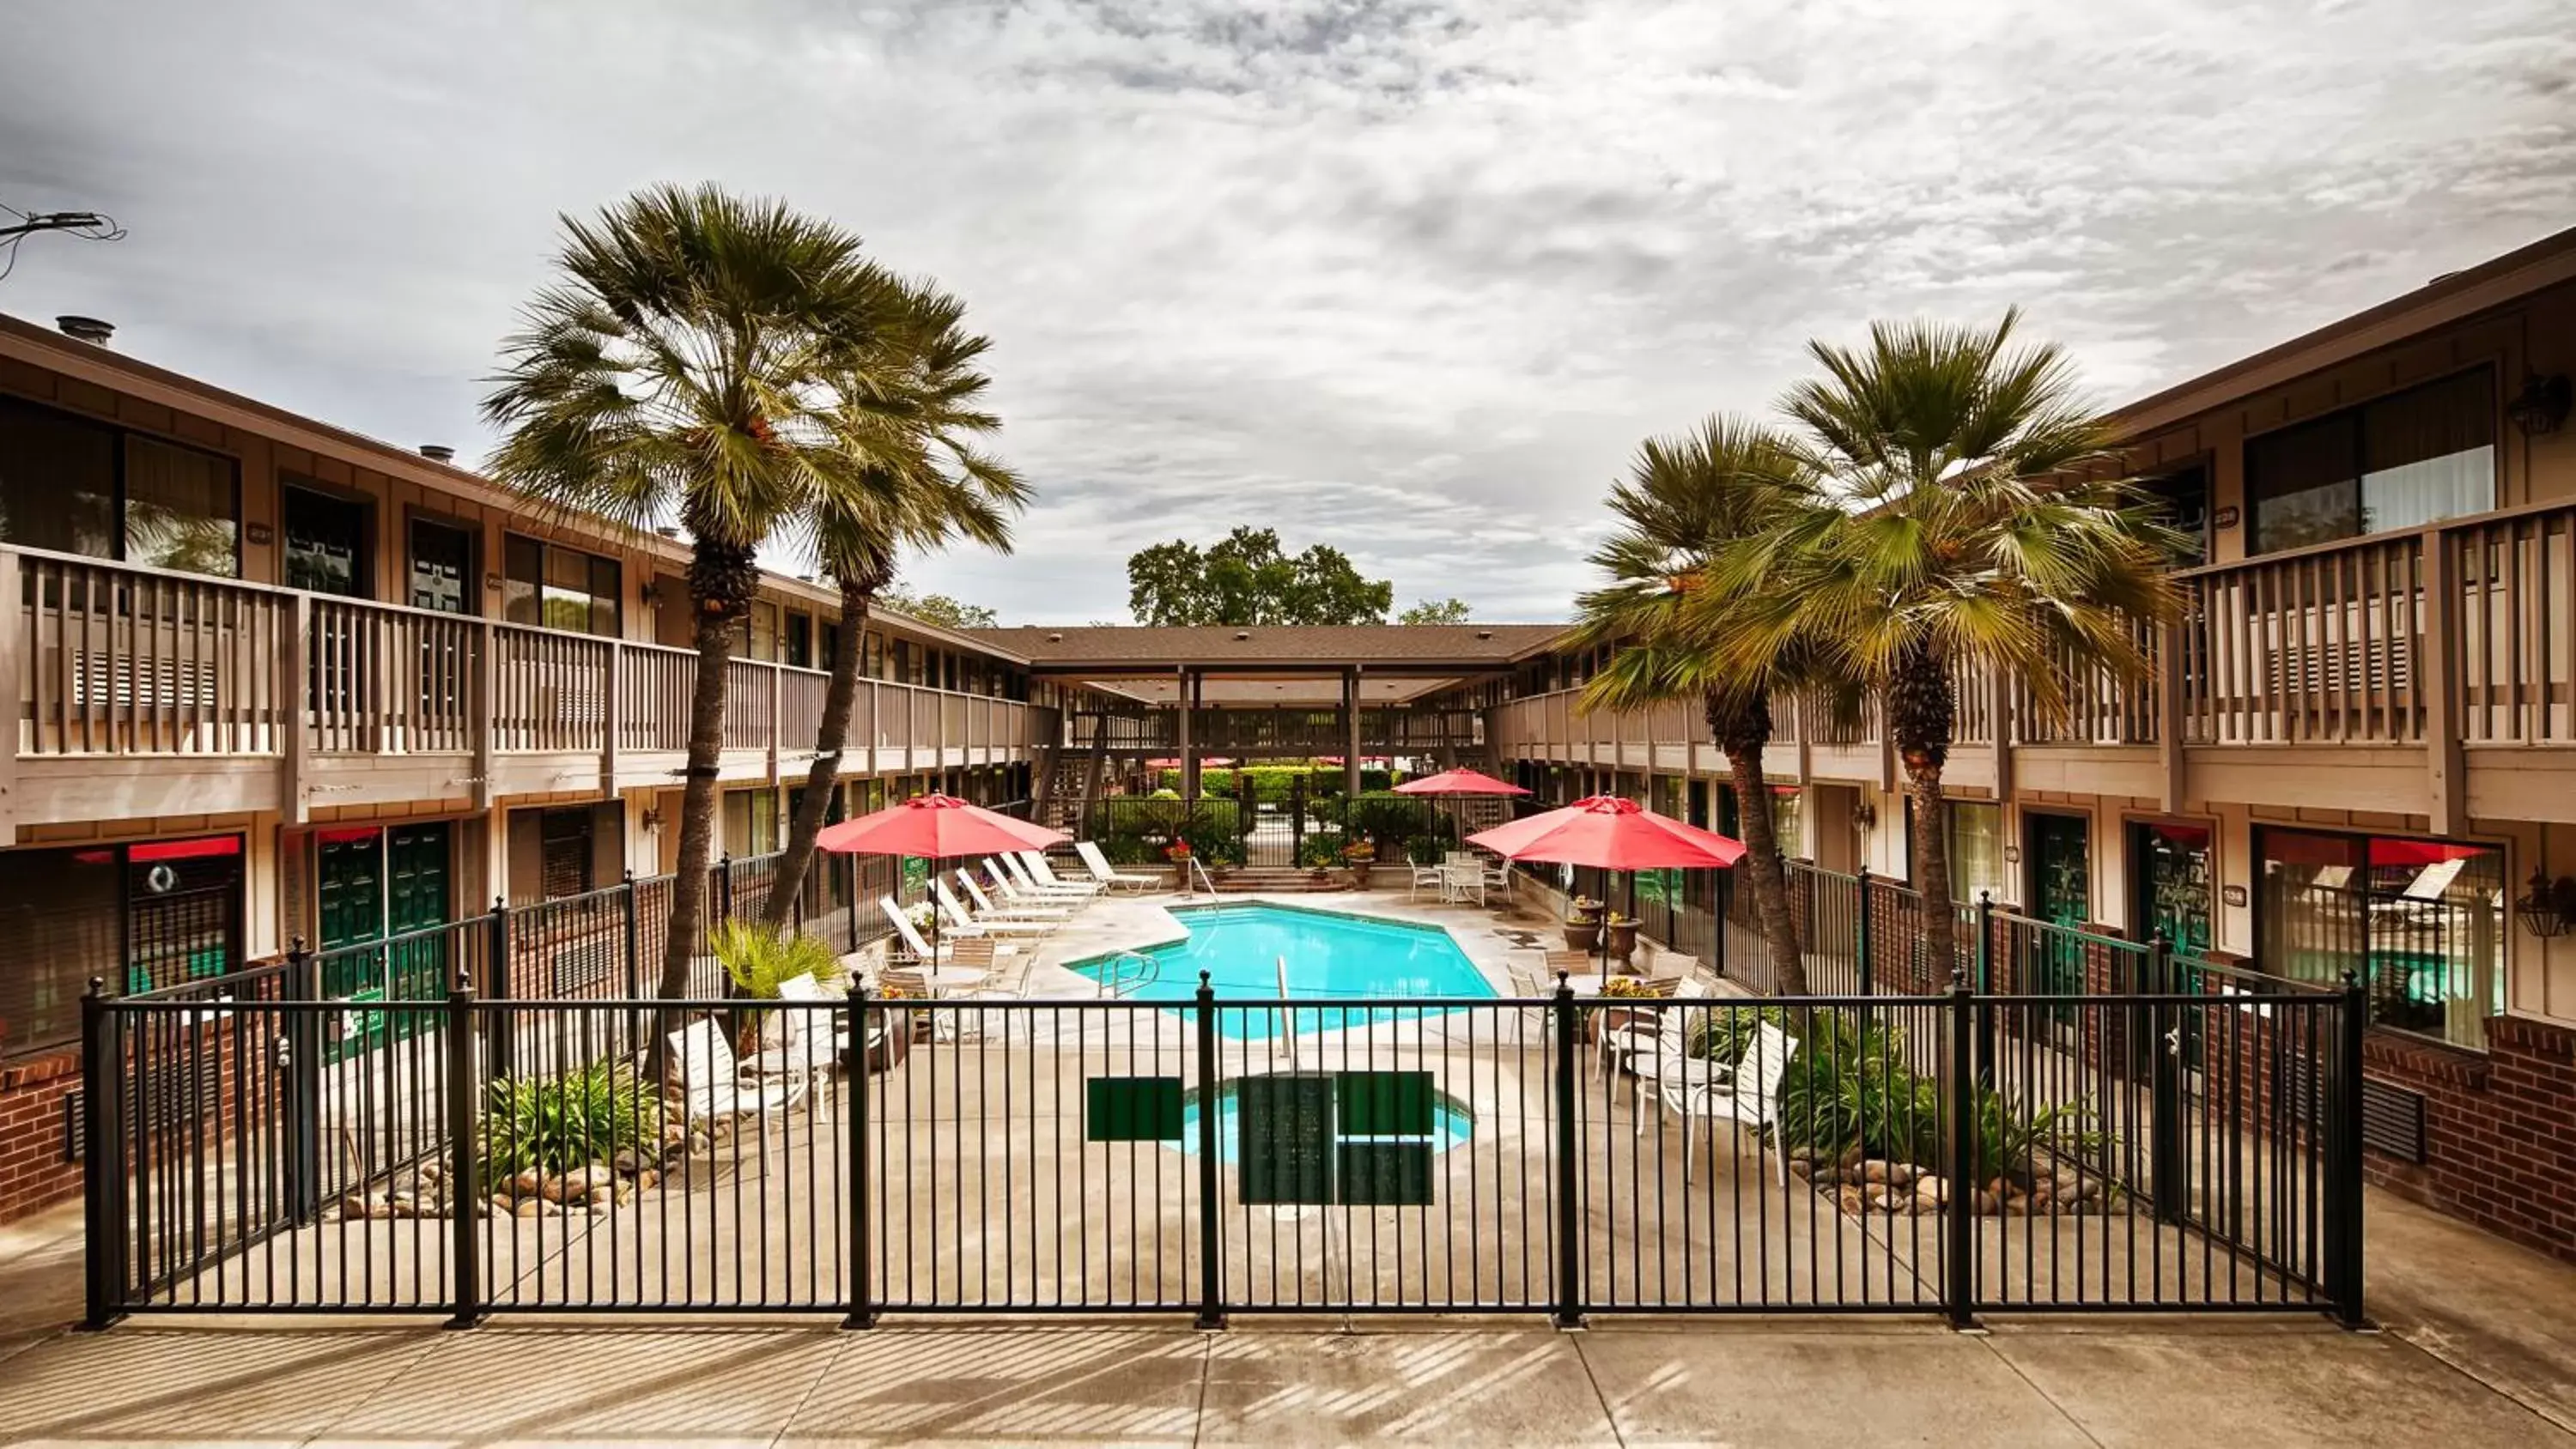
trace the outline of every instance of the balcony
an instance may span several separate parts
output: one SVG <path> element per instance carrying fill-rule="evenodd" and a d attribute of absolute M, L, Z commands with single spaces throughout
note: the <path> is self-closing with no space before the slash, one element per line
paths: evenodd
<path fill-rule="evenodd" d="M 1283 758 L 1344 754 L 1351 743 L 1338 706 L 1211 707 L 1190 712 L 1189 742 L 1203 756 Z M 1430 755 L 1443 749 L 1474 750 L 1484 743 L 1483 712 L 1467 708 L 1364 706 L 1359 713 L 1362 754 Z M 1075 712 L 1065 744 L 1087 750 L 1097 741 L 1108 751 L 1176 756 L 1180 747 L 1179 711 L 1167 706 L 1140 709 Z"/>
<path fill-rule="evenodd" d="M 2576 505 L 2561 501 L 2187 572 L 2184 621 L 2137 641 L 2153 666 L 2141 681 L 2063 669 L 2064 710 L 2042 711 L 2031 691 L 1961 668 L 1949 782 L 1969 790 L 2043 789 L 2161 799 L 2171 808 L 2216 800 L 2427 815 L 2441 831 L 2465 830 L 2469 818 L 2576 820 Z M 1496 709 L 1492 730 L 1507 755 L 1641 770 L 1720 769 L 1697 713 L 1664 706 L 1650 717 L 1576 714 L 1571 690 L 1512 701 Z M 1775 738 L 1765 768 L 1779 777 L 1898 783 L 1873 709 L 1855 724 L 1834 724 L 1810 706 L 1775 709 Z"/>
<path fill-rule="evenodd" d="M 0 600 L 14 601 L 17 617 L 0 635 L 0 676 L 15 690 L 6 752 L 0 752 L 0 844 L 31 824 L 275 810 L 295 822 L 319 806 L 459 801 L 479 808 L 504 795 L 668 787 L 681 779 L 696 661 L 691 652 L 27 550 L 0 549 Z M 842 773 L 860 775 L 1015 763 L 1056 735 L 1055 711 L 1008 700 L 867 679 L 856 700 Z M 801 778 L 810 761 L 828 677 L 820 672 L 738 659 L 731 663 L 721 776 L 747 784 Z"/>

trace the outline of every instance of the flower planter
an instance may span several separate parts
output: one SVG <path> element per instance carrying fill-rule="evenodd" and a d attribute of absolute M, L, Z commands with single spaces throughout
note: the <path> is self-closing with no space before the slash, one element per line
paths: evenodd
<path fill-rule="evenodd" d="M 1602 926 L 1599 921 L 1568 920 L 1563 925 L 1563 936 L 1566 948 L 1571 951 L 1590 953 L 1599 947 Z"/>
<path fill-rule="evenodd" d="M 1637 922 L 1618 922 L 1606 926 L 1609 940 L 1608 953 L 1611 958 L 1622 963 L 1628 962 L 1635 950 L 1638 927 Z"/>

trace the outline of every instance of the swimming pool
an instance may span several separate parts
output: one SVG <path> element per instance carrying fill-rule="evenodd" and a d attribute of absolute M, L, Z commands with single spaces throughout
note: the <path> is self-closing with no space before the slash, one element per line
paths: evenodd
<path fill-rule="evenodd" d="M 1435 1156 L 1446 1153 L 1471 1139 L 1477 1121 L 1472 1107 L 1446 1092 L 1433 1092 L 1433 1128 L 1426 1138 L 1391 1135 L 1336 1134 L 1334 1141 L 1349 1143 L 1382 1143 L 1427 1142 Z M 1232 1164 L 1242 1157 L 1241 1113 L 1237 1080 L 1230 1079 L 1219 1085 L 1218 1138 L 1220 1162 Z M 1199 1152 L 1200 1092 L 1192 1087 L 1184 1095 L 1182 1132 L 1178 1142 L 1165 1144 L 1188 1156 Z"/>
<path fill-rule="evenodd" d="M 1155 962 L 1155 978 L 1128 988 L 1129 1000 L 1182 1003 L 1194 999 L 1201 971 L 1207 971 L 1219 1000 L 1280 997 L 1278 966 L 1284 959 L 1290 999 L 1493 998 L 1497 993 L 1444 929 L 1268 903 L 1173 909 L 1171 914 L 1188 929 L 1188 938 L 1141 952 Z M 1355 1026 L 1396 1016 L 1394 1009 L 1336 1009 L 1295 1010 L 1294 1031 L 1301 1033 Z M 1276 1034 L 1280 1024 L 1276 1012 L 1230 1011 L 1220 1014 L 1220 1029 L 1231 1039 L 1260 1039 Z M 1113 954 L 1071 964 L 1070 969 L 1094 980 L 1106 980 L 1121 970 Z"/>

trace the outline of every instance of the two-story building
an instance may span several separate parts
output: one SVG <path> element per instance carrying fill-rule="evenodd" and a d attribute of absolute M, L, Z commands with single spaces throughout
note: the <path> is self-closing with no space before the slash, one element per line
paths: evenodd
<path fill-rule="evenodd" d="M 2157 666 L 2149 679 L 2070 678 L 2071 710 L 2046 715 L 2021 691 L 1963 670 L 1945 813 L 1953 886 L 2052 920 L 2080 923 L 2310 982 L 2355 975 L 2370 988 L 2375 1166 L 2381 1177 L 2519 1240 L 2576 1257 L 2576 427 L 2569 426 L 2569 375 L 2576 370 L 2576 232 L 2571 230 L 2120 408 L 2134 460 L 2197 543 L 2184 621 L 2147 641 Z M 1693 709 L 1585 717 L 1571 701 L 1600 658 L 1547 648 L 1525 656 L 1490 731 L 1500 755 L 1549 796 L 1618 789 L 1679 811 L 1718 786 L 1724 768 Z M 1785 709 L 1765 763 L 1793 853 L 1831 870 L 1908 877 L 1913 854 L 1897 765 L 1884 732 Z"/>

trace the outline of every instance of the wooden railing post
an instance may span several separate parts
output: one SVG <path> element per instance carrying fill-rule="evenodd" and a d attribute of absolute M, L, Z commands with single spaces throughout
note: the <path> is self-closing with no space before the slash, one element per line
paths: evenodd
<path fill-rule="evenodd" d="M 286 596 L 277 647 L 276 683 L 280 737 L 279 813 L 284 824 L 304 824 L 309 818 L 307 767 L 310 744 L 308 718 L 315 678 L 309 661 L 314 599 L 310 594 L 298 592 Z"/>
<path fill-rule="evenodd" d="M 496 745 L 499 676 L 496 627 L 490 619 L 477 620 L 472 636 L 474 657 L 469 663 L 473 707 L 468 714 L 473 764 L 470 799 L 476 810 L 489 810 L 495 797 Z"/>
<path fill-rule="evenodd" d="M 2456 836 L 2468 829 L 2468 795 L 2461 727 L 2462 674 L 2457 624 L 2461 601 L 2461 580 L 2450 532 L 2437 529 L 2421 535 L 2424 608 L 2421 669 L 2414 690 L 2423 710 L 2431 828 L 2437 835 Z"/>
<path fill-rule="evenodd" d="M 769 709 L 765 763 L 765 780 L 772 790 L 779 788 L 782 778 L 781 762 L 782 738 L 785 731 L 784 698 L 785 669 L 776 662 L 766 664 L 768 672 Z"/>
<path fill-rule="evenodd" d="M 2158 651 L 2156 660 L 2158 749 L 2161 767 L 2161 808 L 2169 813 L 2185 809 L 2188 798 L 2183 698 L 2184 625 L 2179 621 L 2169 621 L 2157 627 Z"/>
<path fill-rule="evenodd" d="M 602 736 L 600 756 L 600 791 L 605 796 L 614 797 L 617 793 L 623 710 L 622 691 L 623 644 L 612 638 L 607 643 L 607 650 L 602 672 Z"/>

